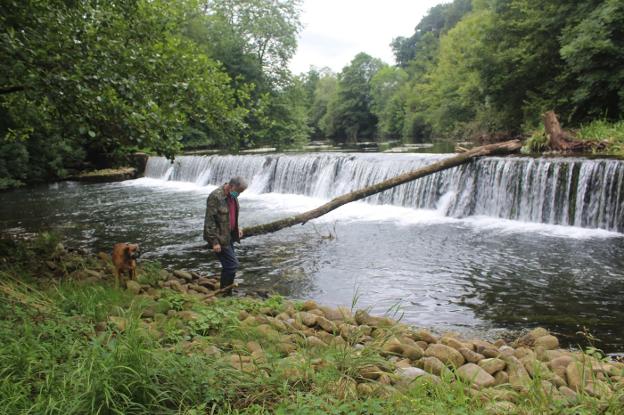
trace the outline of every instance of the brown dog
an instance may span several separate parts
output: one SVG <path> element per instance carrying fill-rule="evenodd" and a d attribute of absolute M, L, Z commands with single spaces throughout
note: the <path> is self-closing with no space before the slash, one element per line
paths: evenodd
<path fill-rule="evenodd" d="M 131 280 L 136 279 L 136 260 L 140 255 L 140 249 L 138 244 L 122 243 L 117 243 L 113 246 L 112 259 L 114 267 L 117 281 L 119 281 L 120 276 L 121 276 L 128 272 Z"/>

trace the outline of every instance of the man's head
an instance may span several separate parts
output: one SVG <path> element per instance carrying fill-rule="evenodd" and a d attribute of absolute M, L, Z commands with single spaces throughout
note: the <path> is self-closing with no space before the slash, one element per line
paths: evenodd
<path fill-rule="evenodd" d="M 239 176 L 236 176 L 231 178 L 227 185 L 229 194 L 233 196 L 233 197 L 237 197 L 241 193 L 248 187 L 247 182 L 245 179 Z"/>

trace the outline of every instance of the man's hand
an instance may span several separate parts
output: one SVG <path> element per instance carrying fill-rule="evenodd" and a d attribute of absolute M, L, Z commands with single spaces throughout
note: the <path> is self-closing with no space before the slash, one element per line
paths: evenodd
<path fill-rule="evenodd" d="M 239 234 L 239 239 L 243 237 L 243 229 L 241 228 L 240 227 L 238 232 Z"/>
<path fill-rule="evenodd" d="M 217 244 L 214 244 L 212 248 L 215 253 L 220 253 L 221 251 L 221 246 L 218 242 Z"/>

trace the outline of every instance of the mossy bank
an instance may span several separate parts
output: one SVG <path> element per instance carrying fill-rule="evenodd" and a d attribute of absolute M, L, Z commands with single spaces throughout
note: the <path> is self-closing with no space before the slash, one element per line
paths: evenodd
<path fill-rule="evenodd" d="M 184 271 L 168 272 L 154 263 L 142 262 L 138 281 L 116 289 L 108 256 L 67 250 L 52 237 L 45 235 L 29 242 L 0 241 L 0 399 L 3 413 L 125 413 L 234 413 L 381 414 L 385 413 L 566 414 L 624 413 L 624 364 L 609 360 L 592 348 L 584 352 L 561 349 L 556 337 L 538 327 L 515 340 L 488 341 L 434 333 L 359 310 L 323 307 L 312 301 L 292 302 L 277 296 L 266 298 L 218 298 L 212 294 L 219 284 L 212 278 Z"/>

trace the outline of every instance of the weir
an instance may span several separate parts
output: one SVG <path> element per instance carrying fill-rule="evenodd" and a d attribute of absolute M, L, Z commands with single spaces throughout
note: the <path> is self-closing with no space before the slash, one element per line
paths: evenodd
<path fill-rule="evenodd" d="M 624 233 L 624 162 L 610 159 L 504 157 L 488 157 L 419 179 L 365 199 L 368 203 L 387 204 L 420 209 L 436 209 L 446 215 L 458 218 L 477 215 L 531 222 L 604 229 Z M 145 176 L 163 180 L 193 182 L 200 186 L 222 184 L 234 175 L 245 176 L 250 182 L 249 193 L 289 193 L 328 199 L 373 184 L 442 159 L 448 155 L 412 154 L 372 154 L 317 153 L 313 154 L 286 154 L 231 156 L 179 156 L 173 164 L 162 157 L 149 157 Z"/>

